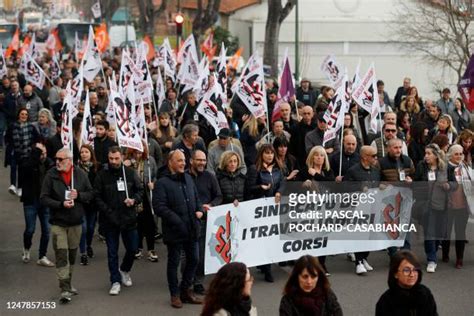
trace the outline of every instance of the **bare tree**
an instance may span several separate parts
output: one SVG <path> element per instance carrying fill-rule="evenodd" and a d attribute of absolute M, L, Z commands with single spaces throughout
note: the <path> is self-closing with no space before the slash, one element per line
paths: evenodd
<path fill-rule="evenodd" d="M 278 45 L 280 29 L 282 23 L 292 10 L 295 5 L 297 0 L 287 0 L 285 6 L 282 5 L 282 0 L 268 0 L 268 14 L 266 24 L 265 33 L 264 56 L 264 64 L 271 66 L 271 75 L 276 78 L 278 74 Z"/>
<path fill-rule="evenodd" d="M 197 12 L 194 18 L 193 23 L 193 33 L 196 39 L 199 40 L 200 35 L 204 34 L 205 31 L 216 23 L 219 17 L 219 11 L 221 0 L 208 0 L 206 8 L 203 7 L 203 0 L 197 0 Z"/>
<path fill-rule="evenodd" d="M 422 58 L 427 61 L 445 68 L 449 68 L 457 74 L 458 83 L 463 74 L 465 65 L 467 64 L 474 46 L 474 38 L 472 29 L 473 7 L 473 0 L 411 0 L 413 1 L 400 0 L 400 6 L 396 14 L 396 20 L 401 22 L 394 29 L 395 34 L 403 47 L 415 52 L 421 53 Z"/>
<path fill-rule="evenodd" d="M 155 25 L 155 19 L 158 19 L 162 13 L 166 10 L 168 0 L 162 0 L 160 6 L 156 8 L 153 4 L 153 0 L 137 0 L 138 5 L 140 13 L 139 26 L 143 33 L 148 36 L 153 40 L 154 29 Z"/>

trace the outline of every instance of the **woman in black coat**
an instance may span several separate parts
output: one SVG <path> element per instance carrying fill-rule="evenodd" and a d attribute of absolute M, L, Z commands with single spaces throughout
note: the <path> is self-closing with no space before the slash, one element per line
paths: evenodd
<path fill-rule="evenodd" d="M 324 270 L 316 258 L 309 255 L 304 255 L 297 260 L 284 289 L 284 295 L 281 300 L 279 310 L 279 316 L 304 316 L 308 315 L 315 316 L 342 316 L 343 314 L 341 307 L 334 292 L 332 291 Z"/>
<path fill-rule="evenodd" d="M 425 286 L 421 284 L 422 276 L 422 272 L 421 265 L 413 253 L 407 250 L 401 250 L 394 254 L 391 258 L 388 280 L 389 289 L 382 295 L 376 305 L 376 316 L 393 316 L 406 315 L 429 316 L 438 316 L 437 309 L 435 300 L 430 290 Z"/>
<path fill-rule="evenodd" d="M 217 170 L 216 175 L 223 197 L 222 204 L 234 203 L 237 207 L 239 202 L 244 201 L 246 177 L 242 172 L 240 157 L 236 152 L 230 151 L 225 151 L 221 157 L 219 167 Z"/>

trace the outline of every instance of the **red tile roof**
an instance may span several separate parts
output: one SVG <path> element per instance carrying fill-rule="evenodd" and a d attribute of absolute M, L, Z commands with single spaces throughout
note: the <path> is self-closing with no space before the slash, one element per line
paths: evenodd
<path fill-rule="evenodd" d="M 261 0 L 221 0 L 220 9 L 219 8 L 220 13 L 225 14 L 231 14 L 238 10 L 252 5 L 261 3 Z M 181 4 L 182 8 L 191 9 L 197 9 L 197 0 L 182 0 Z M 207 0 L 203 0 L 203 8 L 207 7 Z"/>

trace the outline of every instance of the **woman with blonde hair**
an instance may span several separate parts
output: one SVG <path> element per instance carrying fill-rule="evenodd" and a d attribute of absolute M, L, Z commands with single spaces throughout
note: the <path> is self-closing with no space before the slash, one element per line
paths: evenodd
<path fill-rule="evenodd" d="M 411 122 L 413 122 L 418 115 L 420 111 L 420 106 L 417 102 L 415 97 L 411 96 L 407 96 L 402 102 L 400 106 L 400 111 L 408 113 Z"/>
<path fill-rule="evenodd" d="M 447 114 L 442 114 L 439 118 L 437 122 L 437 126 L 432 129 L 429 134 L 429 139 L 433 139 L 436 136 L 441 134 L 447 136 L 449 141 L 449 144 L 453 144 L 456 139 L 458 134 L 457 133 L 456 129 L 453 124 L 451 116 Z"/>
<path fill-rule="evenodd" d="M 219 166 L 216 172 L 216 176 L 220 187 L 223 198 L 222 204 L 232 203 L 236 206 L 238 206 L 239 202 L 244 201 L 245 195 L 245 190 L 246 176 L 242 172 L 242 163 L 240 157 L 236 152 L 230 151 L 225 151 L 222 155 L 220 161 Z"/>
<path fill-rule="evenodd" d="M 257 153 L 256 144 L 262 137 L 266 133 L 265 118 L 257 118 L 251 114 L 247 119 L 243 125 L 240 140 L 244 154 L 245 165 L 250 166 L 255 164 Z"/>
<path fill-rule="evenodd" d="M 154 138 L 158 143 L 162 151 L 163 157 L 163 164 L 166 164 L 168 155 L 173 145 L 173 142 L 177 135 L 177 131 L 175 127 L 171 123 L 171 118 L 169 112 L 161 112 L 158 116 L 158 124 L 156 128 L 150 132 L 150 136 Z"/>
<path fill-rule="evenodd" d="M 34 127 L 35 126 L 39 133 L 42 140 L 42 142 L 44 142 L 56 134 L 56 122 L 53 118 L 52 114 L 48 109 L 44 108 L 38 112 L 38 120 L 37 122 L 33 122 Z"/>

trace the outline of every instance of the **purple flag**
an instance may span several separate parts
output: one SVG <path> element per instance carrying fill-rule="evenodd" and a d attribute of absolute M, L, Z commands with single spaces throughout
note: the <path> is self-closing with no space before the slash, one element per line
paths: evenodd
<path fill-rule="evenodd" d="M 293 79 L 290 67 L 288 56 L 285 56 L 283 71 L 280 80 L 280 86 L 278 94 L 279 99 L 276 103 L 272 115 L 272 122 L 280 118 L 281 114 L 280 113 L 280 105 L 285 102 L 289 102 L 295 94 L 295 88 L 293 83 Z"/>
<path fill-rule="evenodd" d="M 468 110 L 472 112 L 474 109 L 474 53 L 470 59 L 467 66 L 466 70 L 458 85 L 459 91 L 466 106 Z"/>

